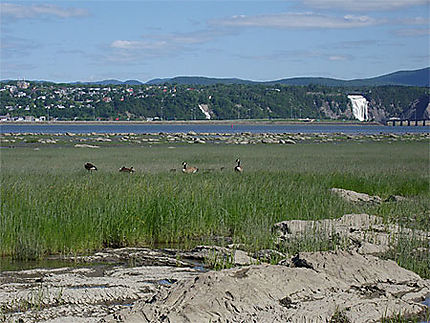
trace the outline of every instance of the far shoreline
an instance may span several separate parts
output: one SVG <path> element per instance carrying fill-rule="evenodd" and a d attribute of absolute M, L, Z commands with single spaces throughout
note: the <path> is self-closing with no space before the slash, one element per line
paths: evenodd
<path fill-rule="evenodd" d="M 322 121 L 292 120 L 278 120 L 274 119 L 270 120 L 260 120 L 241 119 L 237 120 L 173 120 L 165 121 L 167 120 L 153 121 L 86 121 L 82 120 L 76 121 L 4 121 L 0 122 L 0 125 L 4 124 L 11 125 L 299 125 L 303 126 L 310 125 L 335 125 L 340 126 L 344 125 L 353 126 L 385 126 L 384 124 L 376 122 L 363 122 L 351 120 L 345 121 L 334 121 L 326 120 Z"/>

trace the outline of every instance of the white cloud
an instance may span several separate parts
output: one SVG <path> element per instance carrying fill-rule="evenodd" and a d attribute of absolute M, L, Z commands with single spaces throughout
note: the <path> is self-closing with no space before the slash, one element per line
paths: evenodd
<path fill-rule="evenodd" d="M 113 62 L 130 64 L 136 62 L 142 61 L 142 59 L 165 57 L 178 54 L 179 47 L 172 43 L 162 40 L 148 39 L 150 40 L 116 40 L 110 43 L 111 52 L 106 53 L 106 59 Z"/>
<path fill-rule="evenodd" d="M 162 34 L 145 34 L 141 36 L 146 39 L 150 39 L 159 41 L 163 41 L 172 45 L 177 46 L 187 46 L 197 44 L 201 44 L 211 42 L 219 37 L 224 36 L 232 35 L 235 33 L 231 30 L 211 29 L 205 29 L 189 32 L 182 32 Z"/>
<path fill-rule="evenodd" d="M 177 48 L 175 49 L 183 48 L 189 45 L 206 43 L 211 41 L 220 36 L 228 34 L 232 34 L 232 32 L 219 31 L 215 30 L 202 30 L 193 32 L 183 33 L 155 34 L 145 34 L 141 36 L 146 40 L 116 40 L 112 42 L 110 46 L 111 48 L 127 50 L 156 50 L 166 48 Z"/>
<path fill-rule="evenodd" d="M 375 11 L 394 10 L 420 5 L 425 5 L 430 3 L 430 0 L 302 0 L 304 4 L 310 7 L 321 9 L 333 9 L 337 8 L 346 10 L 359 11 Z"/>
<path fill-rule="evenodd" d="M 349 28 L 364 27 L 384 23 L 384 20 L 377 20 L 367 16 L 346 15 L 342 17 L 338 17 L 309 12 L 305 13 L 292 13 L 270 14 L 251 16 L 247 16 L 241 15 L 228 18 L 210 21 L 209 24 L 218 26 L 231 27 L 256 27 L 279 28 L 307 28 L 328 29 Z"/>
<path fill-rule="evenodd" d="M 33 5 L 24 5 L 8 3 L 0 3 L 0 9 L 1 15 L 6 18 L 23 19 L 37 18 L 44 17 L 54 17 L 63 19 L 73 17 L 80 17 L 88 15 L 88 11 L 84 9 L 78 8 L 64 8 L 54 5 L 47 4 Z"/>
<path fill-rule="evenodd" d="M 109 60 L 127 63 L 140 60 L 143 58 L 155 58 L 179 55 L 183 53 L 192 51 L 196 46 L 211 42 L 212 41 L 221 36 L 233 34 L 234 33 L 231 31 L 208 29 L 185 33 L 153 34 L 146 34 L 142 35 L 143 40 L 116 40 L 110 43 L 109 47 L 113 50 L 109 56 Z"/>
<path fill-rule="evenodd" d="M 120 40 L 116 40 L 111 43 L 110 47 L 112 48 L 126 50 L 157 50 L 162 49 L 169 45 L 164 41 L 138 41 Z"/>
<path fill-rule="evenodd" d="M 333 61 L 343 61 L 348 60 L 348 57 L 339 55 L 330 55 L 329 57 L 328 55 L 328 60 Z"/>

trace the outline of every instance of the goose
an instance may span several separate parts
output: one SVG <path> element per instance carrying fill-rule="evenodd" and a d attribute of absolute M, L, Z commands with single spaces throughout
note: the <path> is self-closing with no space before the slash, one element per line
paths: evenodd
<path fill-rule="evenodd" d="M 84 168 L 89 172 L 93 172 L 91 171 L 95 170 L 97 171 L 97 167 L 93 164 L 89 162 L 88 162 L 84 164 Z"/>
<path fill-rule="evenodd" d="M 188 167 L 186 162 L 185 161 L 182 163 L 183 167 L 182 172 L 184 173 L 193 174 L 197 172 L 198 172 L 198 168 L 194 167 Z"/>
<path fill-rule="evenodd" d="M 132 173 L 136 171 L 134 169 L 133 166 L 129 168 L 128 168 L 124 166 L 122 166 L 119 170 L 119 172 L 125 172 Z"/>
<path fill-rule="evenodd" d="M 243 169 L 240 165 L 240 159 L 237 159 L 236 161 L 237 165 L 234 167 L 234 171 L 240 173 L 244 172 L 243 171 Z"/>

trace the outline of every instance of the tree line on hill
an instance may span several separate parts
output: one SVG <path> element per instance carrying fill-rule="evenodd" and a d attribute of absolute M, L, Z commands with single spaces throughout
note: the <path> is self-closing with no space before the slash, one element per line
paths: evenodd
<path fill-rule="evenodd" d="M 348 94 L 361 94 L 368 100 L 370 112 L 374 119 L 399 117 L 417 101 L 429 96 L 429 87 L 377 86 L 338 87 L 317 85 L 297 86 L 278 84 L 229 84 L 195 85 L 172 84 L 112 85 L 35 83 L 29 82 L 25 85 L 16 81 L 0 82 L 0 114 L 12 117 L 23 116 L 47 116 L 51 119 L 64 120 L 153 120 L 199 120 L 207 118 L 204 109 L 214 120 L 239 119 L 291 119 L 307 118 L 320 119 L 352 119 L 351 104 L 348 98 Z"/>

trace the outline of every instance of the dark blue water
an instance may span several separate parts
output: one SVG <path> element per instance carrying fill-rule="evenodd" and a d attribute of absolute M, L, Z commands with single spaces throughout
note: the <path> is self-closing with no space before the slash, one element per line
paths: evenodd
<path fill-rule="evenodd" d="M 38 124 L 0 124 L 0 133 L 64 133 L 68 132 L 77 133 L 137 133 L 157 133 L 161 132 L 168 133 L 185 133 L 191 131 L 199 133 L 205 132 L 212 133 L 239 133 L 243 132 L 260 133 L 336 133 L 340 132 L 350 134 L 368 134 L 391 133 L 397 134 L 408 133 L 430 133 L 430 126 L 398 126 L 360 125 L 324 125 L 320 124 L 290 125 L 262 125 L 256 124 L 252 125 L 236 124 L 229 125 L 201 124 L 151 124 L 147 125 L 141 124 L 91 124 L 87 125 L 59 124 L 50 125 Z"/>

